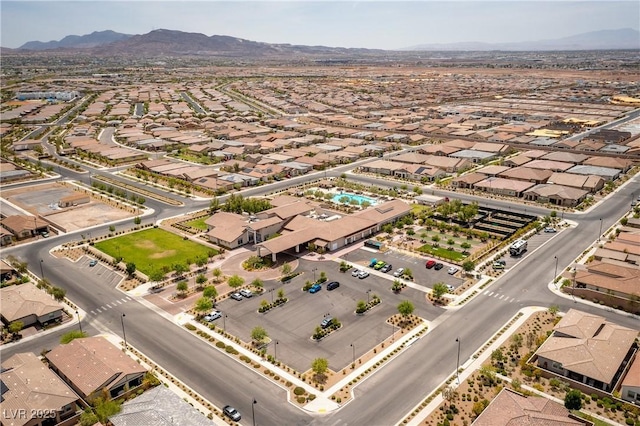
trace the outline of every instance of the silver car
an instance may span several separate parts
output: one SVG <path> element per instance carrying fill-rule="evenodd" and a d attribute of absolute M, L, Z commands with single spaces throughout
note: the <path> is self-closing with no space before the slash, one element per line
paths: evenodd
<path fill-rule="evenodd" d="M 241 289 L 243 290 L 240 290 L 240 294 L 244 297 L 246 298 L 250 298 L 254 295 L 253 294 L 250 290 L 245 289 Z"/>
<path fill-rule="evenodd" d="M 405 269 L 404 268 L 400 268 L 396 270 L 393 275 L 396 277 L 401 277 L 404 273 Z"/>

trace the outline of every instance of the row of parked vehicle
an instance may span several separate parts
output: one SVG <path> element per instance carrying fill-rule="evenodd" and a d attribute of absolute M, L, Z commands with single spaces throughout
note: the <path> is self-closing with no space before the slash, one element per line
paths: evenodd
<path fill-rule="evenodd" d="M 312 294 L 317 292 L 321 290 L 323 288 L 322 287 L 321 283 L 315 283 L 309 288 L 308 292 Z M 332 281 L 327 284 L 327 290 L 330 291 L 335 289 L 339 287 L 340 283 L 336 281 Z"/>
<path fill-rule="evenodd" d="M 439 270 L 443 268 L 444 264 L 440 262 L 438 262 L 432 259 L 431 259 L 427 261 L 426 262 L 425 267 L 428 269 L 432 269 Z M 447 271 L 449 275 L 453 275 L 459 271 L 459 268 L 458 268 L 454 266 L 450 266 Z"/>

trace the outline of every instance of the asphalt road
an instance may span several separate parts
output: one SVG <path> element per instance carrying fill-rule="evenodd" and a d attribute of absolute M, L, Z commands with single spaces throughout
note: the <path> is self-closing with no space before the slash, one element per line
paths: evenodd
<path fill-rule="evenodd" d="M 27 261 L 34 272 L 39 272 L 37 266 L 42 258 L 44 275 L 53 283 L 66 289 L 68 297 L 86 311 L 107 303 L 114 305 L 90 319 L 121 336 L 123 312 L 127 340 L 218 406 L 232 403 L 247 417 L 254 397 L 258 402 L 256 409 L 256 422 L 261 425 L 344 424 L 357 425 L 361 424 L 382 425 L 394 424 L 455 369 L 456 336 L 461 340 L 461 361 L 466 359 L 524 305 L 549 306 L 556 303 L 563 310 L 573 307 L 603 315 L 622 325 L 637 327 L 637 319 L 573 302 L 549 292 L 546 285 L 552 278 L 551 269 L 555 264 L 554 256 L 558 257 L 559 270 L 567 266 L 606 229 L 617 221 L 629 207 L 630 198 L 639 185 L 637 176 L 633 181 L 589 213 L 564 215 L 579 223 L 578 227 L 563 232 L 560 238 L 555 238 L 504 275 L 487 289 L 496 294 L 504 294 L 504 298 L 481 294 L 458 310 L 447 311 L 438 318 L 439 325 L 404 352 L 394 361 L 372 375 L 355 388 L 356 398 L 340 410 L 329 415 L 312 417 L 287 403 L 284 392 L 245 366 L 238 364 L 181 328 L 154 313 L 133 299 L 122 302 L 123 294 L 111 287 L 102 284 L 85 269 L 69 267 L 69 262 L 48 256 L 49 248 L 73 237 L 68 235 L 2 250 L 4 255 L 13 254 Z M 154 207 L 158 218 L 184 213 L 191 207 L 208 205 L 208 201 L 198 201 L 177 210 L 158 202 Z M 278 183 L 268 188 L 253 188 L 244 195 L 256 194 L 308 180 L 310 175 Z M 527 206 L 527 213 L 546 213 L 546 209 Z M 106 231 L 106 224 L 93 232 Z M 376 179 L 365 178 L 370 182 L 380 184 Z M 502 201 L 485 201 L 502 205 Z M 30 347 L 37 344 L 29 342 L 24 347 Z"/>

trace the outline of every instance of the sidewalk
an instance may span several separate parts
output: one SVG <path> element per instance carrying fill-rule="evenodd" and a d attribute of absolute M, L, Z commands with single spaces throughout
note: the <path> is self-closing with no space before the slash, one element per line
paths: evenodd
<path fill-rule="evenodd" d="M 527 307 L 519 311 L 522 315 L 512 324 L 508 327 L 506 331 L 501 332 L 511 320 L 498 330 L 486 343 L 495 338 L 495 341 L 478 356 L 473 355 L 460 365 L 459 382 L 453 381 L 452 386 L 463 382 L 477 370 L 490 356 L 492 352 L 506 342 L 512 336 L 510 331 L 516 330 L 527 321 L 530 316 L 535 312 L 547 310 L 547 308 L 539 307 Z M 407 423 L 408 426 L 418 426 L 445 400 L 439 392 L 425 408 L 421 408 L 422 401 L 407 412 L 410 413 L 417 409 L 421 411 Z M 435 387 L 437 389 L 446 384 L 446 380 Z M 456 375 L 455 370 L 452 375 Z M 482 344 L 481 348 L 486 346 Z"/>

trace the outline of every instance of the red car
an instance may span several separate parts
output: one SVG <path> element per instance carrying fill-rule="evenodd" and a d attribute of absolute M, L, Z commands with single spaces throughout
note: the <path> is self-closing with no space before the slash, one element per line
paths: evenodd
<path fill-rule="evenodd" d="M 427 269 L 431 269 L 432 268 L 436 265 L 436 261 L 434 260 L 428 260 L 425 265 Z"/>

